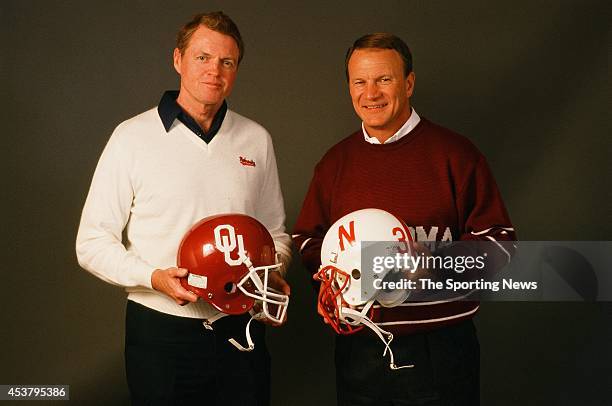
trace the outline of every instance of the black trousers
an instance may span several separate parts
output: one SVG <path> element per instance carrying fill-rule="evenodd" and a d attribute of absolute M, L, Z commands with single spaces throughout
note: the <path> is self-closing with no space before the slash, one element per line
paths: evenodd
<path fill-rule="evenodd" d="M 414 368 L 390 370 L 388 356 L 382 357 L 384 346 L 380 340 L 372 334 L 362 334 L 346 336 L 337 336 L 335 352 L 337 398 L 339 406 L 389 406 L 393 405 L 446 406 L 478 406 L 480 397 L 479 377 L 480 351 L 475 329 L 472 319 L 454 325 L 423 333 L 395 337 L 391 345 L 397 365 L 414 364 Z"/>
<path fill-rule="evenodd" d="M 213 324 L 214 330 L 206 330 L 199 319 L 185 318 L 164 314 L 128 300 L 126 315 L 126 332 L 125 353 L 126 371 L 132 405 L 268 405 L 270 401 L 270 358 L 265 342 L 265 328 L 261 323 L 251 322 L 251 335 L 255 343 L 255 349 L 251 352 L 240 352 L 228 342 L 228 338 L 234 338 L 245 345 L 245 327 L 250 316 L 230 316 L 222 318 Z"/>

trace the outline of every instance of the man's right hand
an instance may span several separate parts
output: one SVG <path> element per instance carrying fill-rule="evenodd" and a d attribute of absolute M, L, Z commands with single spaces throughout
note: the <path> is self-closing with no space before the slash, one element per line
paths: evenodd
<path fill-rule="evenodd" d="M 329 322 L 326 317 L 327 313 L 325 311 L 322 307 L 320 303 L 317 303 L 317 309 L 318 313 L 322 318 L 325 324 L 329 324 Z"/>
<path fill-rule="evenodd" d="M 319 301 L 318 299 L 317 302 L 317 309 L 318 313 L 322 318 L 325 324 L 330 324 L 329 320 L 328 322 L 328 317 L 332 317 L 334 315 L 329 314 L 323 307 Z M 321 283 L 319 289 L 319 296 L 317 297 L 321 297 L 322 293 L 326 293 L 324 292 L 320 292 L 324 289 L 323 285 L 325 284 Z"/>
<path fill-rule="evenodd" d="M 180 282 L 180 278 L 187 276 L 188 272 L 187 269 L 172 267 L 173 268 L 161 269 L 157 269 L 152 273 L 151 280 L 152 287 L 156 290 L 161 292 L 172 298 L 176 303 L 182 306 L 190 302 L 196 302 L 198 298 L 197 295 L 183 288 Z"/>

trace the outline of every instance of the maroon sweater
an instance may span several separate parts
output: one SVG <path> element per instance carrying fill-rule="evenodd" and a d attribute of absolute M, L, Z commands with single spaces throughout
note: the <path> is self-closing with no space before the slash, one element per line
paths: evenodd
<path fill-rule="evenodd" d="M 393 143 L 378 145 L 366 143 L 362 131 L 354 133 L 331 148 L 316 166 L 312 180 L 294 229 L 294 239 L 307 269 L 313 274 L 320 266 L 320 246 L 327 230 L 336 220 L 353 211 L 365 208 L 380 208 L 401 217 L 410 228 L 417 241 L 481 240 L 512 241 L 516 239 L 511 223 L 494 179 L 484 157 L 471 142 L 464 137 L 422 118 L 420 122 L 410 133 Z M 452 323 L 472 316 L 478 308 L 478 302 L 453 301 L 440 303 L 408 303 L 392 308 L 375 307 L 374 320 L 384 328 L 396 333 L 408 333 Z"/>

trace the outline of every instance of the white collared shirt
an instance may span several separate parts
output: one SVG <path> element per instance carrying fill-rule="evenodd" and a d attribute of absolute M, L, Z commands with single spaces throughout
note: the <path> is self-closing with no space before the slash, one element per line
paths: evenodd
<path fill-rule="evenodd" d="M 420 117 L 412 107 L 411 110 L 411 114 L 409 118 L 399 130 L 392 136 L 383 143 L 388 144 L 397 141 L 412 131 L 417 125 L 420 121 Z M 362 121 L 362 128 L 364 136 L 366 142 L 373 144 L 381 144 L 379 140 L 375 137 L 370 137 L 365 128 L 365 127 Z"/>

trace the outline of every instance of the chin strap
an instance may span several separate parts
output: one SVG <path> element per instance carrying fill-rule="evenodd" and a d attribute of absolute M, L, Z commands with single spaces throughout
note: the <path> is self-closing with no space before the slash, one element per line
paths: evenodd
<path fill-rule="evenodd" d="M 366 315 L 373 303 L 371 299 L 363 308 L 360 312 L 346 307 L 342 308 L 342 320 L 349 324 L 362 324 L 369 328 L 378 336 L 385 346 L 385 349 L 383 353 L 384 358 L 389 351 L 390 362 L 389 366 L 391 370 L 396 370 L 406 368 L 414 368 L 413 364 L 398 366 L 395 363 L 393 352 L 390 346 L 393 339 L 393 334 L 383 329 L 377 325 Z M 349 320 L 346 319 L 348 315 Z"/>
<path fill-rule="evenodd" d="M 232 338 L 228 339 L 228 343 L 229 342 L 240 351 L 249 352 L 253 350 L 255 346 L 250 333 L 250 325 L 253 320 L 258 320 L 266 317 L 262 312 L 256 313 L 252 310 L 248 313 L 250 313 L 251 317 L 245 328 L 245 334 L 247 343 L 247 347 L 242 346 L 236 339 Z M 229 315 L 224 313 L 219 313 L 209 319 L 203 321 L 203 325 L 205 329 L 209 330 L 213 330 L 213 323 L 218 320 Z"/>
<path fill-rule="evenodd" d="M 248 346 L 244 347 L 233 338 L 228 339 L 229 342 L 240 351 L 245 352 L 249 352 L 253 350 L 255 346 L 250 334 L 250 327 L 251 323 L 254 319 L 258 319 L 261 313 L 257 314 L 251 311 L 251 317 L 245 328 L 245 333 Z"/>

